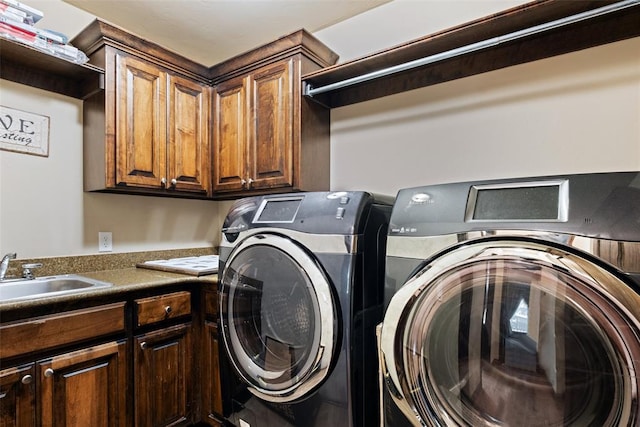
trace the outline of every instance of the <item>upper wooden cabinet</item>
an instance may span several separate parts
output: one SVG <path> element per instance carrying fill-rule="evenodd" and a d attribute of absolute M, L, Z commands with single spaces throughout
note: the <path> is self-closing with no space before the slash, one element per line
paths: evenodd
<path fill-rule="evenodd" d="M 91 64 L 105 69 L 105 90 L 88 97 L 84 103 L 84 181 L 86 191 L 112 191 L 208 198 L 229 198 L 271 192 L 328 190 L 329 186 L 329 140 L 330 114 L 327 108 L 302 98 L 300 76 L 334 64 L 338 56 L 303 29 L 212 67 L 207 68 L 98 19 L 71 42 L 89 56 Z"/>
<path fill-rule="evenodd" d="M 127 33 L 100 20 L 96 20 L 72 42 L 88 54 L 91 62 L 105 69 L 105 90 L 86 99 L 84 105 L 84 182 L 86 191 L 114 191 L 199 197 L 210 197 L 210 87 L 205 76 L 208 69 Z"/>
<path fill-rule="evenodd" d="M 338 56 L 302 29 L 274 42 L 218 65 L 212 68 L 212 79 L 215 84 L 213 95 L 213 144 L 212 148 L 213 170 L 213 196 L 223 198 L 270 192 L 307 191 L 328 190 L 330 166 L 329 147 L 329 111 L 325 108 L 301 98 L 300 74 L 323 68 L 336 62 Z"/>
<path fill-rule="evenodd" d="M 267 189 L 268 188 L 293 186 L 292 149 L 293 136 L 292 127 L 293 113 L 290 94 L 293 76 L 293 60 L 286 60 L 281 62 L 264 67 L 245 77 L 238 77 L 222 83 L 214 91 L 215 114 L 214 119 L 214 188 L 216 192 Z"/>

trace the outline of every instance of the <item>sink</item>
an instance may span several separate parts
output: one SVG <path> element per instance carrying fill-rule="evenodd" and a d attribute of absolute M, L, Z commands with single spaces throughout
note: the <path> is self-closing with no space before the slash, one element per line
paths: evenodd
<path fill-rule="evenodd" d="M 111 283 L 105 282 L 74 274 L 62 275 L 42 277 L 34 279 L 11 279 L 4 282 L 0 282 L 0 302 L 38 298 L 63 295 L 112 286 Z"/>

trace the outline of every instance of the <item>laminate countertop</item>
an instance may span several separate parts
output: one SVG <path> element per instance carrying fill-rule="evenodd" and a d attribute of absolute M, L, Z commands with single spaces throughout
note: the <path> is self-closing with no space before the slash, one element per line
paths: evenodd
<path fill-rule="evenodd" d="M 113 286 L 95 288 L 61 295 L 44 296 L 31 299 L 15 300 L 0 302 L 0 314 L 5 311 L 24 310 L 45 305 L 79 302 L 86 299 L 108 298 L 122 296 L 132 292 L 143 290 L 151 290 L 180 284 L 195 283 L 214 285 L 218 283 L 218 274 L 197 276 L 159 271 L 132 267 L 124 269 L 79 273 L 78 275 L 110 283 Z"/>
<path fill-rule="evenodd" d="M 42 277 L 66 274 L 74 274 L 110 283 L 112 286 L 95 288 L 61 295 L 47 295 L 28 299 L 0 301 L 0 315 L 6 315 L 0 320 L 4 321 L 15 316 L 16 311 L 29 312 L 34 310 L 40 312 L 48 308 L 53 312 L 80 305 L 85 301 L 111 301 L 115 299 L 126 299 L 129 293 L 152 291 L 159 288 L 192 284 L 217 285 L 218 274 L 198 276 L 135 267 L 136 263 L 150 259 L 167 258 L 181 256 L 197 256 L 212 253 L 210 248 L 201 249 L 127 254 L 115 254 L 107 256 L 92 256 L 21 260 L 11 261 L 15 266 L 11 273 L 17 273 L 20 263 L 41 262 L 44 266 L 34 271 L 36 277 Z"/>

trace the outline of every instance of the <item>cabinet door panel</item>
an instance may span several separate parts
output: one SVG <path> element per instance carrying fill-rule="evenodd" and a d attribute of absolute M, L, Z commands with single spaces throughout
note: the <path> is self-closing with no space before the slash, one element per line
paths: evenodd
<path fill-rule="evenodd" d="M 36 419 L 35 414 L 35 373 L 34 364 L 15 368 L 10 368 L 0 371 L 0 427 L 34 427 Z"/>
<path fill-rule="evenodd" d="M 145 426 L 188 425 L 192 420 L 191 406 L 193 399 L 192 357 L 191 342 L 191 324 L 182 324 L 135 337 L 137 345 L 134 354 L 135 376 L 136 380 L 134 401 L 136 416 L 136 426 Z"/>
<path fill-rule="evenodd" d="M 222 415 L 223 410 L 222 405 L 221 382 L 219 360 L 219 350 L 218 331 L 216 323 L 207 321 L 204 328 L 204 341 L 203 345 L 204 357 L 203 399 L 204 416 L 205 420 L 213 420 Z"/>
<path fill-rule="evenodd" d="M 214 128 L 213 143 L 213 173 L 214 177 L 213 184 L 214 191 L 225 191 L 242 190 L 246 181 L 246 135 L 247 131 L 246 112 L 246 92 L 243 78 L 238 78 L 219 84 L 214 93 L 214 115 L 213 124 Z"/>
<path fill-rule="evenodd" d="M 186 79 L 175 76 L 170 76 L 169 85 L 169 141 L 168 147 L 169 183 L 174 178 L 177 182 L 174 189 L 185 191 L 207 192 L 209 187 L 209 172 L 211 168 L 209 162 L 209 125 L 208 121 L 209 113 L 209 90 L 205 87 Z"/>
<path fill-rule="evenodd" d="M 251 109 L 253 126 L 249 144 L 252 152 L 249 156 L 252 182 L 251 188 L 266 188 L 292 185 L 293 158 L 292 140 L 293 136 L 292 79 L 292 60 L 265 67 L 251 75 Z"/>
<path fill-rule="evenodd" d="M 126 382 L 127 378 L 126 357 L 126 341 L 119 341 L 96 346 L 53 357 L 52 359 L 38 362 L 37 373 L 42 424 L 46 426 L 113 427 L 126 425 Z"/>
<path fill-rule="evenodd" d="M 160 188 L 162 179 L 166 177 L 166 73 L 154 65 L 129 56 L 117 55 L 116 60 L 116 87 L 116 185 L 131 185 L 155 188 Z"/>

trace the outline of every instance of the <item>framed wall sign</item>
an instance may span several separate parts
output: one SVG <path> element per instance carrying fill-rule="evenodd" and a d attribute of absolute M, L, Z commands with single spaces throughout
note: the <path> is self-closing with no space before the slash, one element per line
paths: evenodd
<path fill-rule="evenodd" d="M 0 149 L 2 150 L 29 154 L 48 157 L 49 149 L 49 117 L 14 109 L 0 105 Z"/>

